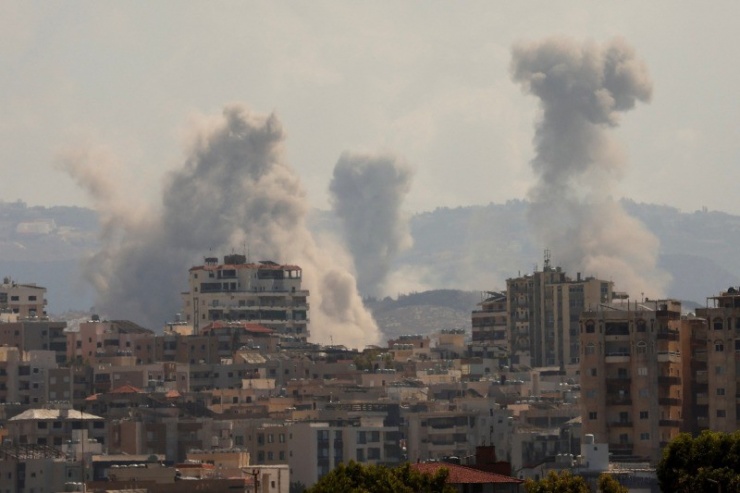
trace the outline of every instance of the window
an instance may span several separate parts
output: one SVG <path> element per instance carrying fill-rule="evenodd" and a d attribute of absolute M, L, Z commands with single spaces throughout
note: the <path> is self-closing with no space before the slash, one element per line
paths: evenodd
<path fill-rule="evenodd" d="M 716 391 L 717 396 L 724 396 L 725 394 L 725 389 L 723 388 L 717 388 Z"/>
<path fill-rule="evenodd" d="M 643 355 L 647 353 L 647 346 L 646 342 L 642 341 L 641 341 L 637 343 L 636 348 L 636 352 L 639 356 L 641 354 Z"/>
<path fill-rule="evenodd" d="M 715 351 L 718 352 L 723 352 L 724 350 L 724 346 L 723 341 L 719 340 L 716 340 L 715 343 Z"/>
<path fill-rule="evenodd" d="M 648 419 L 649 415 L 649 412 L 647 411 L 640 411 L 639 415 L 640 419 Z"/>
<path fill-rule="evenodd" d="M 598 417 L 598 415 L 596 411 L 590 411 L 589 414 L 589 420 L 596 420 Z"/>
<path fill-rule="evenodd" d="M 267 439 L 268 443 L 274 443 L 274 436 L 271 432 L 269 435 L 268 433 Z"/>
<path fill-rule="evenodd" d="M 590 370 L 590 374 L 592 377 L 596 377 L 597 375 L 597 369 L 595 368 L 591 368 Z"/>
<path fill-rule="evenodd" d="M 644 441 L 649 440 L 650 440 L 650 434 L 648 433 L 640 433 L 640 440 Z"/>
<path fill-rule="evenodd" d="M 721 318 L 719 317 L 718 317 L 713 320 L 713 326 L 714 330 L 723 330 L 723 322 Z"/>
<path fill-rule="evenodd" d="M 647 367 L 638 367 L 638 372 L 637 372 L 639 376 L 646 376 L 648 375 L 648 371 Z"/>
<path fill-rule="evenodd" d="M 716 366 L 715 369 L 715 374 L 718 375 L 723 375 L 725 370 L 723 366 Z"/>
<path fill-rule="evenodd" d="M 591 343 L 590 343 L 586 345 L 585 350 L 585 354 L 588 355 L 594 355 L 595 353 L 595 344 Z"/>
<path fill-rule="evenodd" d="M 646 332 L 646 324 L 645 320 L 641 319 L 638 319 L 636 323 L 636 328 L 637 332 Z"/>
<path fill-rule="evenodd" d="M 591 398 L 595 398 L 597 395 L 597 391 L 594 389 L 590 389 L 586 391 L 586 397 Z"/>
<path fill-rule="evenodd" d="M 717 418 L 724 418 L 726 417 L 726 413 L 725 410 L 721 409 L 716 410 L 716 414 Z"/>

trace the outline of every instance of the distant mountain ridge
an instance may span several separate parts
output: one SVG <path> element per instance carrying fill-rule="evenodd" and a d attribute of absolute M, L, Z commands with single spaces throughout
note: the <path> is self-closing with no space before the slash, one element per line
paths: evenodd
<path fill-rule="evenodd" d="M 408 321 L 397 325 L 409 325 L 419 307 L 435 307 L 437 321 L 431 329 L 453 328 L 464 311 L 469 324 L 469 312 L 480 299 L 480 291 L 503 289 L 507 278 L 531 272 L 542 265 L 542 251 L 532 238 L 526 216 L 528 204 L 520 199 L 500 204 L 438 209 L 413 215 L 410 219 L 410 228 L 415 244 L 394 262 L 394 275 L 412 277 L 417 288 L 405 290 L 413 293 L 398 297 L 392 309 L 386 299 L 367 302 L 379 318 L 392 316 L 388 313 L 398 310 Z M 20 202 L 0 202 L 0 275 L 12 277 L 21 282 L 35 282 L 48 288 L 49 312 L 54 313 L 89 308 L 93 302 L 93 291 L 80 277 L 80 260 L 98 248 L 98 221 L 95 211 L 79 207 L 32 207 Z M 659 265 L 674 277 L 668 292 L 670 296 L 703 304 L 707 298 L 730 286 L 740 285 L 740 258 L 734 246 L 740 244 L 740 216 L 714 211 L 682 212 L 672 207 L 624 200 L 623 205 L 630 214 L 639 219 L 661 240 Z M 310 228 L 317 233 L 338 233 L 338 224 L 332 212 L 316 210 L 309 217 Z M 552 252 L 553 262 L 557 264 L 557 252 Z"/>

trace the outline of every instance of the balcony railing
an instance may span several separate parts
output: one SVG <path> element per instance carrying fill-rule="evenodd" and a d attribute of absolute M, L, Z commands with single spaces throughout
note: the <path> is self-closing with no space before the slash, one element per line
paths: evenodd
<path fill-rule="evenodd" d="M 660 376 L 659 375 L 658 380 L 659 385 L 680 385 L 681 383 L 681 378 L 677 376 Z"/>
<path fill-rule="evenodd" d="M 666 419 L 662 419 L 660 420 L 659 421 L 659 426 L 672 427 L 678 427 L 682 424 L 680 420 Z"/>
<path fill-rule="evenodd" d="M 681 399 L 675 398 L 664 397 L 660 397 L 658 401 L 659 401 L 659 405 L 673 406 L 677 406 L 682 404 L 682 403 Z M 697 400 L 699 396 L 697 394 Z"/>

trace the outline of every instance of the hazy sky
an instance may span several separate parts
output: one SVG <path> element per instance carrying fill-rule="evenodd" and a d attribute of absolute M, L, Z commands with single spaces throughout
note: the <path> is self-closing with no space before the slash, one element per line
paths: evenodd
<path fill-rule="evenodd" d="M 535 181 L 529 165 L 538 103 L 510 79 L 511 47 L 515 42 L 559 35 L 602 42 L 616 36 L 624 37 L 646 63 L 653 83 L 652 101 L 623 116 L 617 136 L 627 151 L 629 165 L 616 193 L 641 201 L 666 204 L 690 211 L 703 206 L 740 214 L 737 184 L 740 180 L 740 29 L 740 3 L 655 1 L 595 2 L 388 1 L 356 2 L 204 2 L 186 1 L 66 2 L 0 0 L 0 201 L 22 200 L 34 205 L 89 205 L 86 195 L 55 165 L 60 151 L 81 146 L 106 147 L 122 165 L 122 183 L 130 187 L 132 201 L 157 199 L 164 174 L 184 160 L 183 142 L 194 115 L 220 113 L 225 104 L 239 101 L 260 112 L 276 112 L 287 132 L 286 158 L 303 180 L 313 206 L 329 209 L 328 190 L 334 165 L 343 151 L 395 153 L 416 168 L 415 178 L 405 206 L 410 211 L 522 199 Z"/>

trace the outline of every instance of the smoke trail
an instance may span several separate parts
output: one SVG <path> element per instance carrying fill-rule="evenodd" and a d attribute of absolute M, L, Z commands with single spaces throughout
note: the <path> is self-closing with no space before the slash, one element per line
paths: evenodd
<path fill-rule="evenodd" d="M 393 260 L 398 253 L 411 246 L 412 238 L 408 229 L 408 221 L 401 212 L 401 204 L 410 187 L 413 173 L 409 166 L 392 156 L 343 153 L 335 166 L 330 188 L 333 200 L 333 207 L 342 224 L 345 240 L 353 256 L 356 270 L 358 287 L 364 296 L 379 296 L 385 294 L 383 289 Z"/>
<path fill-rule="evenodd" d="M 157 328 L 181 309 L 179 294 L 186 283 L 188 268 L 209 252 L 230 252 L 247 244 L 258 258 L 298 264 L 303 268 L 303 286 L 310 290 L 312 340 L 327 343 L 332 336 L 334 342 L 356 347 L 378 342 L 379 334 L 375 322 L 363 306 L 351 274 L 323 249 L 319 249 L 305 225 L 307 206 L 304 192 L 296 174 L 282 159 L 284 134 L 277 117 L 256 115 L 239 104 L 224 108 L 223 117 L 202 122 L 186 162 L 169 176 L 164 187 L 162 208 L 135 216 L 102 193 L 97 195 L 94 163 L 68 156 L 64 167 L 98 199 L 96 204 L 104 223 L 101 251 L 87 262 L 88 277 L 98 289 L 97 307 L 111 316 L 132 319 Z"/>
<path fill-rule="evenodd" d="M 614 279 L 618 288 L 661 296 L 669 277 L 655 266 L 660 242 L 639 221 L 629 216 L 610 194 L 620 178 L 625 162 L 621 149 L 611 139 L 607 130 L 618 125 L 620 112 L 631 110 L 638 101 L 649 101 L 653 87 L 644 65 L 624 41 L 617 39 L 600 46 L 593 43 L 579 44 L 569 39 L 553 38 L 538 42 L 518 45 L 513 48 L 512 77 L 525 91 L 539 98 L 542 114 L 534 138 L 536 155 L 531 164 L 539 180 L 530 191 L 531 208 L 528 215 L 541 241 L 555 252 L 558 261 L 566 268 L 583 270 L 599 277 Z"/>

